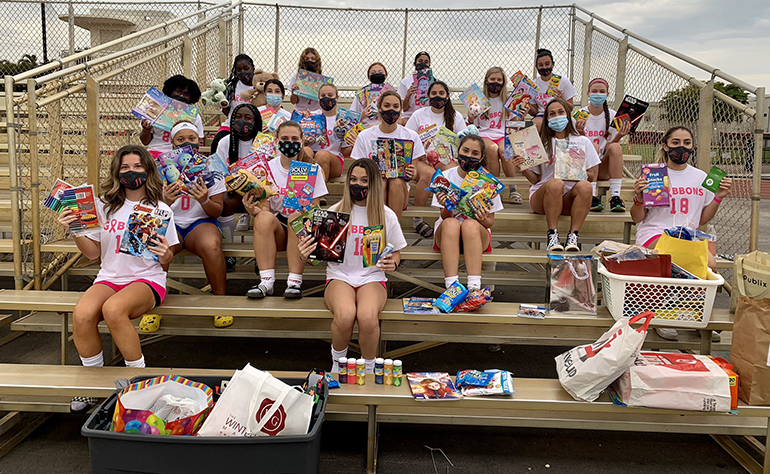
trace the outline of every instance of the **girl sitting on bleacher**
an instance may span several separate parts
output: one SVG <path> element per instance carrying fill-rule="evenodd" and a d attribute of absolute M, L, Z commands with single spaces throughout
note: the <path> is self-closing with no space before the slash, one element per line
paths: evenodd
<path fill-rule="evenodd" d="M 112 159 L 108 177 L 101 187 L 103 194 L 96 202 L 96 211 L 103 226 L 97 234 L 73 238 L 79 250 L 91 261 L 101 257 L 101 267 L 93 285 L 82 295 L 73 312 L 73 337 L 79 355 L 84 366 L 104 366 L 103 348 L 97 325 L 101 320 L 105 321 L 116 344 L 129 367 L 144 367 L 145 363 L 138 334 L 131 320 L 141 316 L 162 302 L 166 294 L 166 271 L 174 255 L 169 247 L 178 243 L 177 232 L 168 232 L 167 237 L 159 236 L 150 240 L 155 246 L 148 246 L 148 250 L 158 257 L 157 261 L 121 253 L 119 249 L 130 215 L 134 212 L 155 212 L 169 218 L 169 228 L 173 229 L 175 223 L 171 209 L 162 201 L 163 186 L 153 158 L 143 146 L 127 145 L 118 150 Z M 96 404 L 97 399 L 89 397 L 75 397 L 70 405 L 73 413 L 85 413 Z M 67 229 L 77 218 L 70 209 L 65 207 L 57 221 Z"/>
<path fill-rule="evenodd" d="M 606 80 L 597 77 L 589 83 L 588 98 L 589 105 L 579 110 L 589 113 L 588 119 L 575 120 L 576 131 L 585 136 L 595 145 L 602 161 L 598 170 L 597 180 L 610 180 L 610 199 L 607 207 L 613 212 L 626 212 L 626 207 L 620 195 L 623 172 L 623 154 L 620 140 L 630 132 L 630 123 L 625 121 L 620 131 L 610 126 L 617 112 L 607 105 L 608 85 Z M 597 195 L 597 188 L 595 180 L 592 184 L 593 193 L 591 211 L 600 212 L 604 209 L 601 200 Z"/>
<path fill-rule="evenodd" d="M 402 107 L 402 117 L 398 124 L 405 125 L 413 113 L 422 108 L 427 107 L 428 104 L 423 104 L 417 100 L 417 88 L 414 83 L 414 76 L 410 72 L 400 83 L 397 91 L 403 102 Z M 425 69 L 431 68 L 431 59 L 429 53 L 425 51 L 417 52 L 413 63 L 416 71 L 421 71 Z"/>
<path fill-rule="evenodd" d="M 300 112 L 310 111 L 312 112 L 320 109 L 319 101 L 298 96 L 292 93 L 299 88 L 297 81 L 299 70 L 306 70 L 313 73 L 322 74 L 322 64 L 319 52 L 315 48 L 309 47 L 303 50 L 299 59 L 298 68 L 298 72 L 293 75 L 289 83 L 289 87 L 292 92 L 290 100 L 294 106 L 294 110 Z"/>
<path fill-rule="evenodd" d="M 350 225 L 343 263 L 329 263 L 327 269 L 327 284 L 324 297 L 327 306 L 334 316 L 332 323 L 332 372 L 338 372 L 338 360 L 347 354 L 355 323 L 358 322 L 358 338 L 367 373 L 373 373 L 376 351 L 379 340 L 379 314 L 387 301 L 386 272 L 396 271 L 401 258 L 399 250 L 407 246 L 396 213 L 384 204 L 383 185 L 379 168 L 373 160 L 363 158 L 352 164 L 346 175 L 342 200 L 329 209 L 350 214 Z M 382 249 L 388 243 L 393 244 L 395 251 L 377 262 L 376 266 L 364 267 L 363 259 L 364 249 L 364 231 L 367 226 L 382 225 Z M 310 237 L 300 244 L 301 259 L 306 260 L 315 246 L 314 240 Z"/>
<path fill-rule="evenodd" d="M 370 104 L 365 107 L 357 93 L 353 98 L 351 105 L 350 110 L 361 113 L 361 122 L 364 127 L 368 128 L 379 123 L 379 116 L 376 110 L 376 104 Z M 370 83 L 367 87 L 384 87 L 388 76 L 387 71 L 383 63 L 375 62 L 369 66 L 367 73 L 367 77 Z"/>
<path fill-rule="evenodd" d="M 166 80 L 163 85 L 162 91 L 164 95 L 190 105 L 197 103 L 200 100 L 201 94 L 199 87 L 195 81 L 182 75 L 174 75 Z M 153 128 L 151 123 L 146 120 L 141 121 L 142 131 L 140 135 L 140 140 L 152 154 L 158 154 L 167 152 L 172 149 L 171 136 L 170 132 L 163 131 Z M 194 124 L 201 143 L 204 137 L 204 132 L 202 120 L 200 114 L 197 114 Z"/>
<path fill-rule="evenodd" d="M 557 98 L 545 105 L 544 116 L 548 123 L 540 130 L 540 137 L 546 152 L 550 157 L 549 162 L 521 171 L 531 184 L 529 201 L 532 210 L 536 213 L 545 215 L 548 227 L 547 238 L 547 250 L 552 251 L 580 251 L 578 233 L 588 214 L 591 203 L 592 191 L 590 181 L 595 181 L 600 160 L 595 148 L 587 138 L 578 134 L 569 118 L 570 105 L 563 98 Z M 569 155 L 584 155 L 584 167 L 589 180 L 570 181 L 554 178 L 557 140 L 565 140 Z M 561 245 L 557 228 L 559 215 L 571 215 L 570 228 L 565 247 Z M 515 166 L 521 166 L 525 160 L 520 155 L 513 158 Z"/>
<path fill-rule="evenodd" d="M 311 148 L 315 153 L 313 158 L 323 170 L 327 181 L 341 176 L 344 168 L 344 159 L 350 155 L 352 149 L 349 144 L 335 134 L 335 128 L 338 105 L 338 92 L 337 87 L 333 84 L 324 84 L 319 89 L 319 103 L 326 119 L 326 136 L 328 143 L 323 146 L 314 143 Z"/>
<path fill-rule="evenodd" d="M 445 208 L 446 194 L 438 193 L 433 196 L 432 206 L 441 209 L 441 214 L 435 225 L 434 250 L 440 250 L 445 277 L 445 287 L 448 288 L 459 279 L 458 274 L 460 255 L 464 254 L 467 273 L 467 288 L 472 289 L 481 289 L 482 254 L 491 252 L 491 228 L 494 223 L 494 213 L 504 209 L 499 195 L 494 197 L 490 211 L 478 210 L 473 220 L 455 210 L 449 211 Z M 459 165 L 443 172 L 445 178 L 455 185 L 460 187 L 468 172 L 477 170 L 485 164 L 485 144 L 483 139 L 477 135 L 466 135 L 462 139 L 459 146 L 458 161 Z"/>
<path fill-rule="evenodd" d="M 229 135 L 231 127 L 231 120 L 236 107 L 241 104 L 250 102 L 241 98 L 241 94 L 246 91 L 253 89 L 253 80 L 255 69 L 253 60 L 247 54 L 239 54 L 234 59 L 230 74 L 226 82 L 225 98 L 230 102 L 227 107 L 222 108 L 222 112 L 227 118 L 225 122 L 221 125 L 211 144 L 211 150 L 216 151 L 220 140 Z"/>
<path fill-rule="evenodd" d="M 260 112 L 269 109 L 274 114 L 283 109 L 282 104 L 285 94 L 285 88 L 282 82 L 277 79 L 268 79 L 264 85 L 265 99 L 267 104 L 258 108 Z M 262 131 L 268 134 L 268 124 L 266 119 L 262 124 Z"/>
<path fill-rule="evenodd" d="M 253 242 L 256 260 L 259 269 L 260 283 L 252 287 L 247 293 L 248 298 L 260 299 L 273 294 L 275 281 L 275 264 L 278 250 L 285 250 L 289 271 L 284 298 L 302 298 L 302 275 L 306 262 L 301 259 L 296 234 L 288 228 L 289 212 L 283 208 L 283 198 L 280 194 L 273 196 L 264 202 L 255 202 L 251 192 L 244 196 L 242 201 L 248 213 L 254 216 L 254 237 Z M 292 161 L 313 162 L 303 151 L 303 132 L 296 122 L 288 121 L 281 124 L 275 132 L 276 140 L 277 156 L 268 162 L 276 185 L 283 189 L 287 187 L 289 169 Z M 319 168 L 314 188 L 312 205 L 317 206 L 320 198 L 328 193 L 323 174 L 323 170 Z"/>
<path fill-rule="evenodd" d="M 555 63 L 551 52 L 546 49 L 538 49 L 536 56 L 536 67 L 538 74 L 534 81 L 538 89 L 538 93 L 530 100 L 530 113 L 535 115 L 533 121 L 540 132 L 543 128 L 543 121 L 547 122 L 548 118 L 544 114 L 546 105 L 556 98 L 563 99 L 567 105 L 567 112 L 571 113 L 573 106 L 573 100 L 576 93 L 574 87 L 568 78 L 565 75 L 559 76 L 559 83 L 552 95 L 548 93 L 549 85 L 551 81 L 554 77 L 553 70 Z"/>
<path fill-rule="evenodd" d="M 163 193 L 163 201 L 170 206 L 174 214 L 179 243 L 171 248 L 175 256 L 185 248 L 202 259 L 205 273 L 214 295 L 226 295 L 226 270 L 222 247 L 222 233 L 217 219 L 221 214 L 226 190 L 224 180 L 220 178 L 216 179 L 213 186 L 209 188 L 199 177 L 198 180 L 186 186 L 181 180 L 166 186 Z M 188 146 L 198 147 L 198 138 L 193 125 L 187 121 L 175 124 L 171 132 L 173 146 L 177 148 Z M 231 325 L 233 320 L 231 316 L 214 316 L 215 327 L 225 327 Z"/>

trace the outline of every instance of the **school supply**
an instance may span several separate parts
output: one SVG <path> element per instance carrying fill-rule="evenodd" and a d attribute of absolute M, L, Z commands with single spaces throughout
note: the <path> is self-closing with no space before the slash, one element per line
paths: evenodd
<path fill-rule="evenodd" d="M 590 117 L 590 113 L 587 111 L 581 109 L 577 109 L 572 114 L 573 118 L 577 121 L 582 120 L 586 120 Z"/>
<path fill-rule="evenodd" d="M 649 106 L 649 103 L 633 97 L 629 95 L 626 95 L 618 109 L 612 125 L 615 129 L 619 130 L 622 128 L 623 124 L 627 122 L 631 124 L 630 133 L 634 133 L 647 110 Z"/>
<path fill-rule="evenodd" d="M 712 166 L 707 176 L 702 184 L 704 188 L 716 194 L 720 186 L 723 179 L 727 176 L 727 172 L 723 170 L 716 166 Z"/>
<path fill-rule="evenodd" d="M 322 113 L 313 114 L 308 112 L 302 112 L 294 111 L 291 116 L 291 120 L 299 124 L 303 134 L 303 139 L 306 145 L 311 145 L 316 144 L 322 147 L 328 146 L 328 140 L 326 132 L 326 116 Z"/>
<path fill-rule="evenodd" d="M 543 146 L 538 132 L 534 125 L 529 127 L 521 129 L 514 129 L 507 126 L 505 130 L 506 134 L 505 139 L 506 140 L 505 159 L 511 159 L 517 155 L 525 158 L 525 162 L 518 167 L 522 170 L 525 170 L 549 161 L 549 158 Z M 510 143 L 510 148 L 506 147 Z"/>
<path fill-rule="evenodd" d="M 290 164 L 286 186 L 280 189 L 280 194 L 283 198 L 283 204 L 284 210 L 289 212 L 296 211 L 301 211 L 309 209 L 312 204 L 315 186 L 318 174 L 319 165 L 292 160 Z"/>
<path fill-rule="evenodd" d="M 345 140 L 346 135 L 354 126 L 360 122 L 362 113 L 339 107 L 338 110 L 333 131 L 334 136 L 341 141 Z"/>
<path fill-rule="evenodd" d="M 165 210 L 157 208 L 153 209 L 137 204 L 134 208 L 134 212 L 131 213 L 126 224 L 126 229 L 121 237 L 119 248 L 119 252 L 125 254 L 148 259 L 154 261 L 158 261 L 158 255 L 149 251 L 148 247 L 154 247 L 157 245 L 151 240 L 158 240 L 159 235 L 165 237 L 170 223 L 171 213 Z"/>
<path fill-rule="evenodd" d="M 312 234 L 316 243 L 316 247 L 309 257 L 312 259 L 340 263 L 344 263 L 345 250 L 348 230 L 350 223 L 350 214 L 346 213 L 317 209 L 312 216 Z"/>
<path fill-rule="evenodd" d="M 296 83 L 300 88 L 295 90 L 291 94 L 304 98 L 316 101 L 320 100 L 318 94 L 321 86 L 325 84 L 330 84 L 334 82 L 333 78 L 301 69 L 297 72 Z"/>
<path fill-rule="evenodd" d="M 492 205 L 492 200 L 506 187 L 495 177 L 489 171 L 482 167 L 477 170 L 468 172 L 460 186 L 467 193 L 456 207 L 457 212 L 469 218 L 475 218 L 477 209 L 491 209 Z"/>
<path fill-rule="evenodd" d="M 561 76 L 552 73 L 552 77 L 549 81 L 547 90 L 546 94 L 552 97 L 556 97 L 559 90 L 559 85 L 561 81 Z"/>
<path fill-rule="evenodd" d="M 414 399 L 419 401 L 436 400 L 454 400 L 462 398 L 462 394 L 458 392 L 448 373 L 442 372 L 409 372 L 407 377 Z"/>
<path fill-rule="evenodd" d="M 461 101 L 462 101 L 468 112 L 471 116 L 477 117 L 485 113 L 491 109 L 491 103 L 478 85 L 474 83 L 458 96 Z"/>
<path fill-rule="evenodd" d="M 451 312 L 457 306 L 466 298 L 469 292 L 467 288 L 458 281 L 456 281 L 437 298 L 436 307 L 442 312 L 447 313 Z"/>
<path fill-rule="evenodd" d="M 546 314 L 549 310 L 545 306 L 529 304 L 519 304 L 519 310 L 517 314 L 519 317 L 523 317 L 535 319 L 545 319 Z"/>
<path fill-rule="evenodd" d="M 348 145 L 352 147 L 354 146 L 358 136 L 365 128 L 362 123 L 356 123 L 352 128 L 345 133 L 344 140 Z"/>
<path fill-rule="evenodd" d="M 374 226 L 364 226 L 362 251 L 363 257 L 363 264 L 364 268 L 375 266 L 377 263 L 384 246 L 384 241 L 383 225 L 376 225 Z"/>
<path fill-rule="evenodd" d="M 455 382 L 456 388 L 459 389 L 463 396 L 513 395 L 515 392 L 513 385 L 512 374 L 508 371 L 493 369 L 482 372 L 474 370 L 468 370 L 458 371 Z"/>
<path fill-rule="evenodd" d="M 291 121 L 291 113 L 283 109 L 279 109 L 272 117 L 268 125 L 268 131 L 273 134 L 281 124 L 287 121 Z"/>
<path fill-rule="evenodd" d="M 381 94 L 386 91 L 394 89 L 389 83 L 384 83 L 382 84 L 369 84 L 356 92 L 356 96 L 359 100 L 362 106 L 362 110 L 370 106 L 371 112 L 367 118 L 373 120 L 378 118 L 377 103 Z"/>
<path fill-rule="evenodd" d="M 61 201 L 62 194 L 65 189 L 70 189 L 74 187 L 72 185 L 60 179 L 57 179 L 53 186 L 49 195 L 44 202 L 44 206 L 56 212 L 60 212 L 63 207 Z"/>
<path fill-rule="evenodd" d="M 506 101 L 504 105 L 516 118 L 523 119 L 529 112 L 529 108 L 530 100 L 538 93 L 538 89 L 534 82 L 530 79 L 521 71 L 517 71 L 510 79 L 513 89 Z"/>
<path fill-rule="evenodd" d="M 377 161 L 383 178 L 397 178 L 404 177 L 405 170 L 407 165 L 411 164 L 414 142 L 410 140 L 392 139 L 377 139 L 372 141 L 373 158 Z"/>
<path fill-rule="evenodd" d="M 596 260 L 590 255 L 574 255 L 548 254 L 547 276 L 550 283 L 549 288 L 549 307 L 551 312 L 560 313 L 566 312 L 593 315 L 597 314 L 597 274 Z"/>
<path fill-rule="evenodd" d="M 177 122 L 184 121 L 194 123 L 199 113 L 199 108 L 195 106 L 184 103 L 166 96 L 156 88 L 151 87 L 145 94 L 137 105 L 132 109 L 132 114 L 142 120 L 147 120 L 151 122 L 154 127 L 169 133 Z"/>
<path fill-rule="evenodd" d="M 448 165 L 456 161 L 460 140 L 457 134 L 445 127 L 440 127 L 430 141 L 429 145 L 425 148 L 428 161 L 433 167 L 440 163 Z"/>
<path fill-rule="evenodd" d="M 95 192 L 92 185 L 84 185 L 61 190 L 60 197 L 61 208 L 70 208 L 78 219 L 74 222 L 70 224 L 69 229 L 73 236 L 83 236 L 98 233 L 101 228 L 101 222 L 97 212 L 95 200 Z"/>
<path fill-rule="evenodd" d="M 555 139 L 555 145 L 554 152 L 555 156 L 554 169 L 554 178 L 566 181 L 579 181 L 588 179 L 586 167 L 586 146 L 584 142 L 573 141 L 568 138 L 566 139 Z"/>
<path fill-rule="evenodd" d="M 397 359 L 393 361 L 393 386 L 402 386 L 402 374 L 403 368 L 401 360 Z"/>
<path fill-rule="evenodd" d="M 313 217 L 313 213 L 321 208 L 316 206 L 301 213 L 295 213 L 289 218 L 288 223 L 292 230 L 300 241 L 302 239 L 309 235 L 313 236 L 313 227 L 312 223 Z M 310 261 L 312 265 L 318 265 L 320 261 L 314 259 Z"/>
<path fill-rule="evenodd" d="M 402 299 L 404 313 L 411 314 L 435 314 L 440 313 L 440 310 L 435 306 L 436 300 L 435 298 L 420 297 L 416 297 L 411 297 Z"/>
<path fill-rule="evenodd" d="M 431 68 L 425 68 L 427 69 L 420 70 L 413 73 L 413 85 L 417 88 L 414 97 L 415 103 L 421 106 L 424 106 L 428 104 L 428 90 L 434 81 L 434 77 Z"/>
<path fill-rule="evenodd" d="M 666 163 L 656 164 L 647 164 L 643 166 L 642 173 L 648 183 L 647 189 L 643 191 L 643 204 L 645 208 L 660 207 L 670 207 L 670 193 L 668 173 L 668 169 Z"/>
<path fill-rule="evenodd" d="M 436 194 L 443 193 L 446 197 L 444 207 L 449 211 L 454 210 L 468 192 L 450 182 L 443 174 L 439 168 L 433 175 L 429 187 L 424 189 Z"/>

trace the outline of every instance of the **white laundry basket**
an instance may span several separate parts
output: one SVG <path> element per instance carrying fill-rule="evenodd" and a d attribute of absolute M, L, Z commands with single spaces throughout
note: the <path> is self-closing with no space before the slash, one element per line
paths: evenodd
<path fill-rule="evenodd" d="M 630 317 L 645 311 L 652 311 L 656 314 L 651 323 L 659 327 L 692 328 L 705 328 L 709 321 L 718 287 L 724 285 L 724 278 L 709 269 L 709 280 L 693 280 L 674 278 L 658 278 L 622 275 L 609 272 L 600 262 L 598 266 L 598 271 L 602 279 L 603 300 L 615 320 L 625 317 Z"/>

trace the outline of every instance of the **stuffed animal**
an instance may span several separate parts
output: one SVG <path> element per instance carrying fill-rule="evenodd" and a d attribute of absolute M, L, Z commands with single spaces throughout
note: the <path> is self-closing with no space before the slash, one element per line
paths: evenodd
<path fill-rule="evenodd" d="M 249 102 L 256 107 L 260 107 L 267 104 L 265 92 L 265 82 L 271 79 L 279 79 L 279 77 L 276 73 L 272 73 L 257 69 L 254 73 L 252 84 L 253 85 L 253 89 L 241 93 L 241 99 Z"/>
<path fill-rule="evenodd" d="M 458 138 L 461 139 L 465 136 L 468 135 L 479 135 L 479 131 L 477 127 L 474 125 L 470 125 L 467 127 L 462 131 L 458 133 Z"/>
<path fill-rule="evenodd" d="M 216 105 L 223 108 L 228 107 L 229 102 L 225 96 L 224 93 L 226 86 L 225 80 L 221 78 L 216 78 L 210 82 L 210 88 L 201 95 L 201 101 L 204 106 L 211 105 Z"/>

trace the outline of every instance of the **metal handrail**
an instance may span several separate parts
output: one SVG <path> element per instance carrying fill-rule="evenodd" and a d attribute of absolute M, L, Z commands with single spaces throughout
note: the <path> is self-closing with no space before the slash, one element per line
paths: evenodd
<path fill-rule="evenodd" d="M 566 4 L 562 5 L 513 7 L 499 7 L 477 8 L 455 9 L 429 9 L 409 8 L 408 12 L 467 12 L 490 11 L 530 10 L 547 9 L 567 9 L 572 8 L 572 4 Z M 295 8 L 300 9 L 323 10 L 348 11 L 385 12 L 404 12 L 408 9 L 400 8 L 402 9 L 392 8 L 388 9 L 368 8 L 349 8 L 318 6 L 310 6 L 285 4 L 279 4 L 280 8 L 284 9 Z M 245 5 L 269 7 L 274 8 L 278 5 L 274 3 L 270 4 L 247 0 L 241 2 Z"/>

